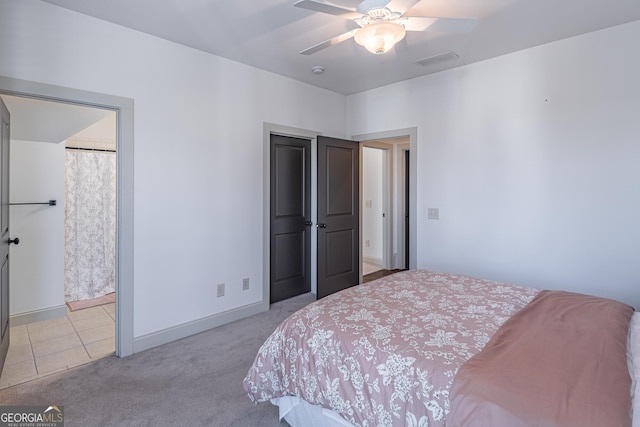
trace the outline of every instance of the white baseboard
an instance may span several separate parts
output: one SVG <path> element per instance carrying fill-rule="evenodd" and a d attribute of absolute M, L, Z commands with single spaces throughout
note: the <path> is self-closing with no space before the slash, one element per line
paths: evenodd
<path fill-rule="evenodd" d="M 190 336 L 220 326 L 260 313 L 266 311 L 262 302 L 253 304 L 224 312 L 189 322 L 149 334 L 134 338 L 133 349 L 133 353 L 136 353 Z"/>
<path fill-rule="evenodd" d="M 31 323 L 47 320 L 58 318 L 66 316 L 66 305 L 59 306 L 17 314 L 10 316 L 10 326 L 18 326 Z"/>

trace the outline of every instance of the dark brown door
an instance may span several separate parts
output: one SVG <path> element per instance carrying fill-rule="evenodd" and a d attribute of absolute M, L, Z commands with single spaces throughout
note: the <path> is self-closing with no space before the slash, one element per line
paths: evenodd
<path fill-rule="evenodd" d="M 10 117 L 9 112 L 3 101 L 0 99 L 1 120 L 0 165 L 0 374 L 8 351 L 10 334 L 9 321 L 10 314 L 9 307 L 9 243 L 10 239 L 9 228 L 9 145 Z"/>
<path fill-rule="evenodd" d="M 359 247 L 360 243 L 359 228 L 359 146 L 358 142 L 318 136 L 318 222 L 317 297 L 320 298 L 355 285 L 359 284 Z"/>
<path fill-rule="evenodd" d="M 275 135 L 271 135 L 270 144 L 270 195 L 270 302 L 272 303 L 310 291 L 311 248 L 310 244 L 311 222 L 311 202 L 310 197 L 311 193 L 310 164 L 311 166 L 310 140 Z"/>

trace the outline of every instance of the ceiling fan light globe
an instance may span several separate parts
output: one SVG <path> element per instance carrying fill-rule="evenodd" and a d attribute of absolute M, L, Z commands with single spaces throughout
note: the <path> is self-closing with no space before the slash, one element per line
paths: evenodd
<path fill-rule="evenodd" d="M 364 47 L 370 52 L 376 54 L 382 54 L 388 51 L 398 42 L 404 38 L 406 31 L 403 25 L 392 22 L 379 22 L 370 24 L 359 29 L 354 36 L 355 41 L 359 44 Z"/>

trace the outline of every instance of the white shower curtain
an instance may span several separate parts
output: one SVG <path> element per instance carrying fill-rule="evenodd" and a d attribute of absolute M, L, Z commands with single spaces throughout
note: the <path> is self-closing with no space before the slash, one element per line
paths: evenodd
<path fill-rule="evenodd" d="M 116 157 L 114 152 L 83 151 L 66 149 L 65 158 L 66 182 L 65 217 L 65 302 L 74 301 L 99 297 L 115 291 L 115 235 L 116 213 Z"/>

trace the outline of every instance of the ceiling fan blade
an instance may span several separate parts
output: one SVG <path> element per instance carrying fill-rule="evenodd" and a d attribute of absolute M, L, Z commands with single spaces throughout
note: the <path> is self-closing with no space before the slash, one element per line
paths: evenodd
<path fill-rule="evenodd" d="M 355 11 L 333 5 L 312 0 L 300 0 L 293 4 L 295 6 L 301 8 L 318 12 L 330 14 L 336 16 L 340 16 L 344 18 L 351 19 L 356 19 L 361 17 L 363 15 Z"/>
<path fill-rule="evenodd" d="M 401 14 L 403 14 L 411 8 L 421 0 L 390 0 L 386 7 L 393 12 L 398 12 Z"/>
<path fill-rule="evenodd" d="M 340 7 L 356 9 L 357 8 L 361 1 L 362 0 L 330 0 L 330 4 L 331 3 Z"/>
<path fill-rule="evenodd" d="M 477 23 L 477 19 L 467 18 L 450 18 L 428 17 L 405 17 L 400 20 L 404 25 L 407 31 L 425 31 L 448 32 L 471 32 L 475 27 Z"/>
<path fill-rule="evenodd" d="M 310 55 L 315 53 L 326 48 L 337 44 L 349 39 L 353 37 L 358 30 L 359 29 L 355 29 L 348 32 L 332 38 L 304 50 L 299 53 L 305 55 Z"/>

